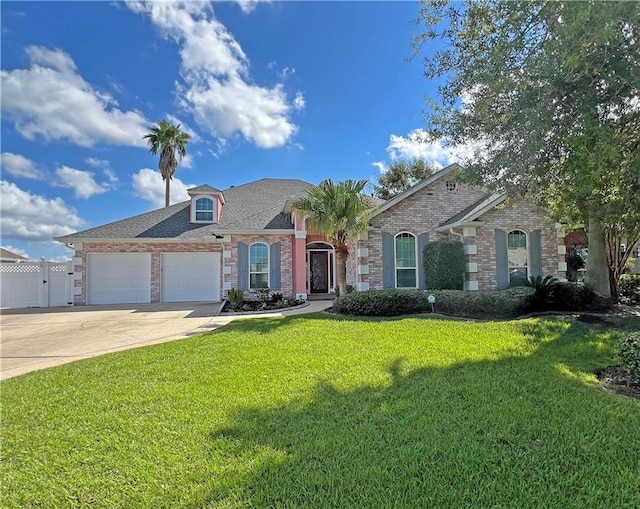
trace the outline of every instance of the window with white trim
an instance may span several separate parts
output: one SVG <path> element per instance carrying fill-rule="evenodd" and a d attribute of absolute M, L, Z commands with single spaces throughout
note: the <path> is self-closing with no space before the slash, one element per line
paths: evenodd
<path fill-rule="evenodd" d="M 520 283 L 528 278 L 528 260 L 527 237 L 523 231 L 515 230 L 508 233 L 507 238 L 507 251 L 508 261 L 509 279 L 511 285 Z"/>
<path fill-rule="evenodd" d="M 269 247 L 263 243 L 255 243 L 250 246 L 249 251 L 249 286 L 251 290 L 260 289 L 269 287 Z"/>
<path fill-rule="evenodd" d="M 404 232 L 395 236 L 395 261 L 396 283 L 396 288 L 417 288 L 417 267 L 416 244 L 416 237 L 412 234 Z"/>
<path fill-rule="evenodd" d="M 196 200 L 194 205 L 195 215 L 195 222 L 214 222 L 214 204 L 212 198 L 202 197 Z"/>

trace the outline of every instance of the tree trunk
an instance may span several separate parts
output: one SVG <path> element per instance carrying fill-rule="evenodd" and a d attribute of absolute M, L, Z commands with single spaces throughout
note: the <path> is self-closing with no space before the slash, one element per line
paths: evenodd
<path fill-rule="evenodd" d="M 348 252 L 336 246 L 336 251 L 337 273 L 338 281 L 339 295 L 347 295 L 347 290 L 346 275 L 347 271 L 346 267 L 346 263 L 348 256 Z"/>
<path fill-rule="evenodd" d="M 590 213 L 588 224 L 589 229 L 588 234 L 588 254 L 587 267 L 585 279 L 585 284 L 590 288 L 598 295 L 605 298 L 611 298 L 611 293 L 607 255 L 607 251 L 605 237 L 605 233 L 601 223 L 594 213 Z"/>
<path fill-rule="evenodd" d="M 166 178 L 165 181 L 165 207 L 169 207 L 170 203 L 170 178 Z"/>

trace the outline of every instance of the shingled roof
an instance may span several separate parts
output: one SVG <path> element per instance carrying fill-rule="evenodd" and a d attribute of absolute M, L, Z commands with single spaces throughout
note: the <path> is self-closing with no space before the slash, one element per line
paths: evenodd
<path fill-rule="evenodd" d="M 222 191 L 225 201 L 219 223 L 207 224 L 190 222 L 190 201 L 184 202 L 118 221 L 61 237 L 55 237 L 57 241 L 68 242 L 84 240 L 167 239 L 193 241 L 209 239 L 213 236 L 236 231 L 263 231 L 287 229 L 294 229 L 290 217 L 282 212 L 285 202 L 303 195 L 312 184 L 296 179 L 275 179 L 266 178 L 231 188 Z M 211 186 L 200 186 L 194 189 L 206 189 Z"/>

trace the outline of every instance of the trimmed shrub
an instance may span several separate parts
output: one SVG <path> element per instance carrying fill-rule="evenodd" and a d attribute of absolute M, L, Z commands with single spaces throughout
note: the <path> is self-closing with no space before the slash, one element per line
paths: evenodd
<path fill-rule="evenodd" d="M 432 292 L 436 295 L 435 311 L 440 313 L 471 317 L 480 317 L 484 315 L 502 317 L 515 317 L 526 311 L 529 299 L 536 293 L 531 287 L 515 287 L 507 289 L 482 292 L 472 292 L 456 290 L 444 290 Z"/>
<path fill-rule="evenodd" d="M 436 297 L 435 312 L 459 316 L 476 317 L 488 316 L 497 317 L 510 317 L 517 316 L 523 312 L 528 298 L 534 293 L 534 289 L 523 287 L 504 290 L 499 290 L 487 292 L 467 292 L 459 290 L 420 291 L 416 290 L 372 290 L 364 292 L 356 292 L 337 298 L 333 307 L 337 313 L 356 316 L 392 316 L 431 312 L 431 305 L 428 301 L 429 294 L 433 293 Z"/>
<path fill-rule="evenodd" d="M 618 352 L 622 362 L 622 366 L 629 372 L 631 379 L 637 382 L 640 382 L 640 332 L 634 332 L 621 341 Z"/>
<path fill-rule="evenodd" d="M 427 299 L 429 295 L 425 292 L 414 290 L 369 290 L 369 291 L 349 293 L 337 298 L 333 306 L 334 310 L 339 313 L 347 315 L 362 316 L 395 316 L 405 314 L 423 313 L 431 309 Z"/>
<path fill-rule="evenodd" d="M 640 304 L 640 274 L 624 274 L 620 277 L 619 284 L 619 291 L 620 303 L 631 305 Z"/>
<path fill-rule="evenodd" d="M 600 297 L 593 292 L 590 288 L 584 285 L 570 282 L 566 282 L 554 286 L 549 294 L 547 302 L 546 309 L 554 311 L 605 311 L 611 308 L 612 304 L 611 300 Z"/>
<path fill-rule="evenodd" d="M 429 289 L 438 290 L 452 289 L 453 290 L 462 290 L 464 287 L 466 256 L 465 256 L 463 244 L 459 242 L 437 241 L 426 244 L 423 252 L 424 260 L 424 268 L 427 286 Z"/>

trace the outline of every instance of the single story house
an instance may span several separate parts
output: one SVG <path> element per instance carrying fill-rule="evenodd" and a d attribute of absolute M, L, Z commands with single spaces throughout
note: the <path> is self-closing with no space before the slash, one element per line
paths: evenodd
<path fill-rule="evenodd" d="M 335 252 L 332 245 L 314 231 L 303 214 L 292 205 L 312 185 L 301 180 L 266 178 L 224 190 L 205 185 L 189 189 L 190 200 L 112 223 L 56 238 L 76 250 L 73 258 L 74 304 L 142 303 L 219 300 L 232 288 L 249 291 L 263 287 L 305 299 L 311 294 L 333 294 L 336 288 Z M 387 202 L 371 199 L 374 210 L 368 231 L 353 241 L 347 269 L 347 282 L 357 290 L 392 288 L 428 288 L 422 265 L 422 251 L 427 242 L 450 239 L 462 241 L 467 255 L 465 289 L 471 291 L 505 288 L 515 276 L 549 275 L 564 279 L 566 269 L 564 235 L 560 225 L 546 218 L 543 210 L 527 200 L 506 200 L 505 196 L 457 182 L 455 176 L 460 167 L 452 164 Z"/>
<path fill-rule="evenodd" d="M 0 250 L 0 263 L 17 263 L 29 261 L 27 257 L 21 255 L 2 247 Z"/>

